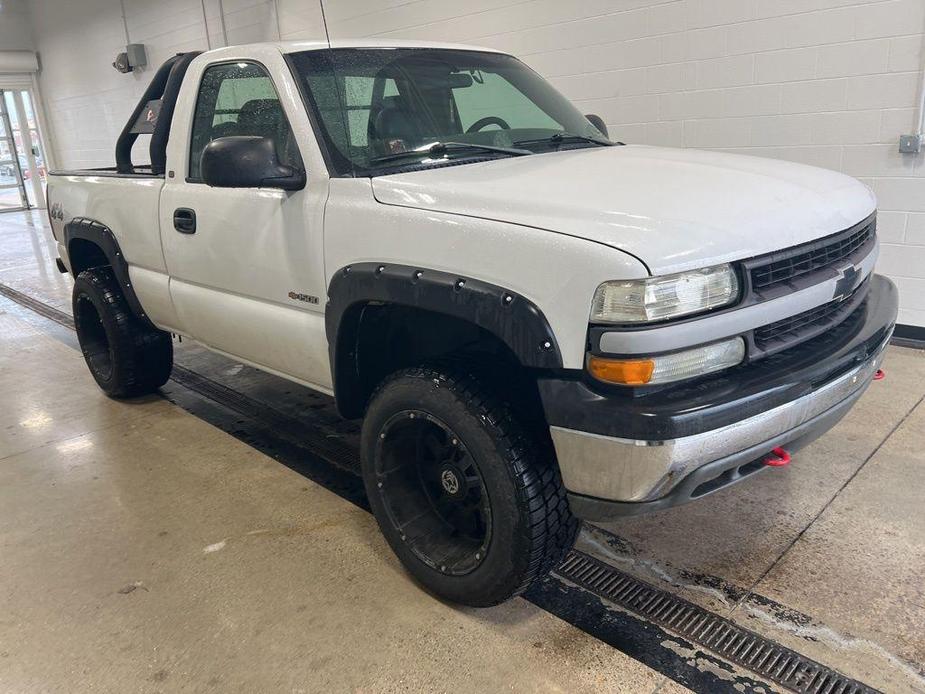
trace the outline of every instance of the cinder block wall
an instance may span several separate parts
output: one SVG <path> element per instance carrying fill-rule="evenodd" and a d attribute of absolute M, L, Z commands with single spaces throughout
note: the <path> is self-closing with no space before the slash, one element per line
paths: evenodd
<path fill-rule="evenodd" d="M 35 50 L 32 35 L 28 6 L 25 0 L 6 0 L 0 3 L 0 50 Z"/>
<path fill-rule="evenodd" d="M 472 0 L 465 4 L 452 0 L 325 0 L 325 8 L 331 37 L 364 36 L 416 38 L 477 43 L 513 52 L 553 82 L 585 112 L 601 114 L 614 137 L 627 142 L 716 149 L 791 160 L 843 171 L 867 182 L 880 198 L 879 226 L 882 244 L 878 269 L 899 283 L 901 294 L 901 323 L 925 327 L 925 155 L 899 155 L 898 136 L 915 131 L 925 36 L 925 0 L 583 0 L 577 3 L 560 0 Z M 298 38 L 316 30 L 314 26 L 292 27 L 287 35 Z"/>
<path fill-rule="evenodd" d="M 901 285 L 901 324 L 925 327 L 925 155 L 899 155 L 898 137 L 915 130 L 925 35 L 925 0 L 492 0 L 324 0 L 324 11 L 332 38 L 374 36 L 467 42 L 495 47 L 517 54 L 555 84 L 584 111 L 601 114 L 615 137 L 627 142 L 718 149 L 792 160 L 844 171 L 865 181 L 880 197 L 881 270 Z M 118 0 L 31 0 L 35 38 L 44 68 L 41 80 L 62 166 L 104 165 L 111 162 L 113 141 L 150 75 L 119 76 L 109 65 L 124 37 Z M 148 44 L 153 63 L 178 50 L 224 45 L 217 0 L 206 0 L 207 20 L 203 22 L 200 0 L 125 0 L 130 39 Z M 222 0 L 228 43 L 265 39 L 323 38 L 319 0 Z"/>
<path fill-rule="evenodd" d="M 277 35 L 273 0 L 224 0 L 224 16 L 220 15 L 218 0 L 125 0 L 125 22 L 119 0 L 29 0 L 33 33 L 42 68 L 39 81 L 55 149 L 55 164 L 63 169 L 113 165 L 115 140 L 158 66 L 176 52 L 207 49 L 232 44 L 275 39 Z M 149 68 L 133 74 L 120 74 L 110 65 L 128 42 L 146 44 Z M 147 162 L 147 155 L 141 154 L 138 160 Z"/>

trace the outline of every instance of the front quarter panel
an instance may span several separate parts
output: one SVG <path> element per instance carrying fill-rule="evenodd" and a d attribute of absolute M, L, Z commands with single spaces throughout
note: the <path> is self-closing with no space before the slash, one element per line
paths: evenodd
<path fill-rule="evenodd" d="M 591 301 L 597 285 L 606 280 L 647 277 L 646 269 L 638 260 L 616 249 L 597 243 L 544 230 L 475 217 L 380 204 L 373 197 L 369 179 L 332 179 L 325 215 L 325 265 L 328 285 L 336 272 L 348 265 L 364 262 L 402 265 L 451 273 L 493 284 L 521 295 L 533 302 L 545 314 L 559 346 L 565 369 L 583 369 Z"/>

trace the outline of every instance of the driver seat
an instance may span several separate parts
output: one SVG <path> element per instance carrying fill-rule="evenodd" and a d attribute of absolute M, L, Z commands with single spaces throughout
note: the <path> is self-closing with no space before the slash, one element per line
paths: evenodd
<path fill-rule="evenodd" d="M 410 111 L 405 106 L 404 100 L 399 94 L 382 98 L 380 108 L 371 112 L 367 131 L 369 143 L 374 147 L 379 154 L 389 154 L 394 152 L 389 146 L 389 142 L 395 140 L 401 140 L 407 147 L 421 139 L 422 134 Z"/>
<path fill-rule="evenodd" d="M 278 155 L 283 163 L 293 163 L 294 157 L 293 152 L 298 150 L 295 146 L 294 136 L 278 99 L 262 98 L 249 100 L 243 104 L 238 115 L 235 134 L 242 135 L 260 136 L 272 139 L 276 147 Z"/>

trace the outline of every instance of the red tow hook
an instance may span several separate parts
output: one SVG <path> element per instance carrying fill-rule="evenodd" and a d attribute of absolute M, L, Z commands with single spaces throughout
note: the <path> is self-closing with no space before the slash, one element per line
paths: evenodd
<path fill-rule="evenodd" d="M 770 456 L 765 461 L 765 465 L 775 467 L 781 467 L 789 465 L 791 461 L 791 455 L 788 451 L 781 447 L 775 447 L 772 451 Z"/>
<path fill-rule="evenodd" d="M 878 369 L 873 377 L 873 380 L 876 381 L 883 380 L 885 377 L 885 373 L 882 369 Z"/>

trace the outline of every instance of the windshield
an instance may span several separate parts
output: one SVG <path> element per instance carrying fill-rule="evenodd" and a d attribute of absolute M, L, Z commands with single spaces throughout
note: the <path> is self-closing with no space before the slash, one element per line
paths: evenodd
<path fill-rule="evenodd" d="M 475 51 L 410 48 L 406 49 L 327 49 L 289 55 L 295 73 L 302 80 L 308 108 L 312 111 L 332 165 L 339 175 L 367 176 L 392 170 L 470 161 L 552 151 L 563 148 L 592 147 L 612 144 L 566 99 L 529 67 L 511 56 Z M 435 143 L 451 145 L 434 148 Z"/>

